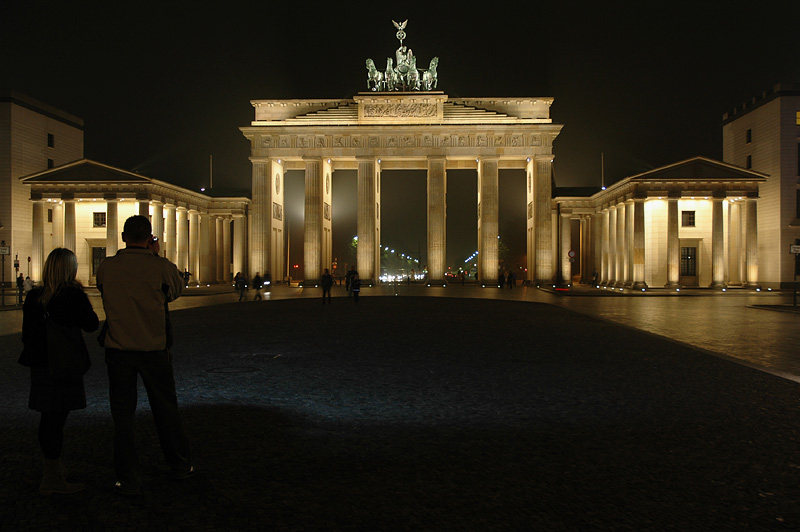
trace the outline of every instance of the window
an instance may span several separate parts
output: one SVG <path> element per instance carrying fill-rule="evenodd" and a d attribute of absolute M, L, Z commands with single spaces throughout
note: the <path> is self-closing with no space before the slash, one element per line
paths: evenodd
<path fill-rule="evenodd" d="M 47 209 L 47 221 L 48 223 L 52 223 L 53 221 L 53 209 L 51 208 L 49 209 Z"/>
<path fill-rule="evenodd" d="M 800 111 L 796 111 L 796 125 L 800 126 Z"/>
<path fill-rule="evenodd" d="M 54 135 L 50 133 L 48 133 L 47 136 L 47 146 L 51 148 L 55 147 L 54 146 Z"/>
<path fill-rule="evenodd" d="M 684 227 L 695 227 L 695 211 L 682 211 L 681 216 L 681 225 Z"/>
<path fill-rule="evenodd" d="M 106 227 L 106 212 L 93 212 L 93 227 Z"/>
<path fill-rule="evenodd" d="M 746 132 L 746 143 L 748 143 L 748 144 L 752 142 L 752 131 L 751 129 L 747 129 Z"/>
<path fill-rule="evenodd" d="M 748 169 L 752 169 L 752 157 L 751 155 L 747 155 L 746 157 L 746 161 L 745 168 Z"/>
<path fill-rule="evenodd" d="M 47 168 L 49 169 L 54 167 L 54 163 L 53 159 L 48 158 L 47 161 Z"/>

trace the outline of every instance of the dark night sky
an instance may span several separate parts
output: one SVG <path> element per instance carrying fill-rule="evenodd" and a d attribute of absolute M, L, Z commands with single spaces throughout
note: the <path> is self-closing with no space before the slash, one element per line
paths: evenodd
<path fill-rule="evenodd" d="M 23 92 L 85 119 L 85 157 L 194 189 L 207 184 L 209 155 L 213 155 L 215 188 L 249 189 L 248 144 L 237 129 L 253 119 L 252 98 L 347 98 L 365 89 L 364 59 L 389 57 L 398 45 L 392 20 L 409 20 L 406 43 L 425 65 L 434 54 L 439 57 L 439 89 L 451 96 L 554 96 L 551 117 L 565 127 L 555 143 L 555 173 L 558 186 L 599 186 L 601 152 L 604 156 L 606 183 L 699 154 L 721 160 L 721 115 L 779 81 L 800 81 L 799 2 L 747 3 L 727 2 L 665 3 L 596 3 L 586 7 L 562 1 L 566 8 L 534 3 L 487 4 L 506 7 L 474 9 L 462 3 L 410 7 L 396 3 L 354 2 L 324 4 L 317 12 L 303 7 L 273 7 L 277 2 L 227 2 L 210 8 L 186 2 L 24 2 L 6 2 L 0 15 L 1 86 Z M 400 174 L 383 175 L 383 241 L 411 252 L 425 247 L 425 176 Z M 448 262 L 475 251 L 474 182 L 460 172 L 448 178 Z M 507 240 L 512 256 L 524 255 L 524 222 L 521 228 L 515 202 L 524 187 L 519 174 L 501 175 L 501 236 Z M 344 172 L 334 185 L 335 247 L 340 248 L 355 232 L 354 209 L 345 204 L 355 193 L 353 177 Z M 409 194 L 410 200 L 390 201 L 390 197 Z M 471 198 L 458 197 L 463 188 Z"/>

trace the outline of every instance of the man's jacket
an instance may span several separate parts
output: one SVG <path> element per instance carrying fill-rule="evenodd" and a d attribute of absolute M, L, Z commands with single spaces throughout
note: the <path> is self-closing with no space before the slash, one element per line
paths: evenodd
<path fill-rule="evenodd" d="M 180 297 L 184 284 L 182 275 L 175 265 L 165 258 L 154 255 L 151 250 L 140 248 L 125 248 L 102 261 L 96 275 L 98 288 L 101 292 L 106 316 L 107 330 L 104 341 L 104 347 L 128 351 L 157 351 L 167 348 L 167 303 Z"/>

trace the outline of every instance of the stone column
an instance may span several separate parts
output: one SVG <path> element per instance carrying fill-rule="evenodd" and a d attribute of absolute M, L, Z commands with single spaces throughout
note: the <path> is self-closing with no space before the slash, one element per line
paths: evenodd
<path fill-rule="evenodd" d="M 590 274 L 594 286 L 599 285 L 602 280 L 603 264 L 602 258 L 603 242 L 603 221 L 604 217 L 602 212 L 596 212 L 592 217 L 592 246 L 591 270 Z"/>
<path fill-rule="evenodd" d="M 141 198 L 137 194 L 138 211 L 138 215 L 144 216 L 150 219 L 149 203 L 149 199 L 145 198 Z M 151 224 L 152 226 L 152 221 Z"/>
<path fill-rule="evenodd" d="M 305 158 L 305 196 L 304 219 L 304 286 L 315 286 L 319 284 L 322 273 L 323 211 L 323 192 L 324 180 L 322 174 L 322 161 L 318 158 Z"/>
<path fill-rule="evenodd" d="M 610 279 L 609 275 L 610 269 L 609 265 L 610 261 L 609 256 L 609 237 L 610 215 L 609 209 L 606 208 L 600 213 L 601 219 L 600 238 L 601 236 L 601 250 L 600 254 L 601 268 L 599 277 L 601 285 L 606 286 L 609 284 Z"/>
<path fill-rule="evenodd" d="M 164 228 L 163 203 L 155 201 L 152 202 L 153 209 L 152 222 L 151 220 L 152 230 L 152 234 L 159 239 L 161 250 L 161 255 L 165 256 L 166 252 L 164 245 Z"/>
<path fill-rule="evenodd" d="M 712 201 L 712 277 L 711 288 L 721 289 L 726 287 L 725 280 L 724 247 L 723 202 L 725 198 L 725 191 L 715 191 Z"/>
<path fill-rule="evenodd" d="M 227 283 L 232 280 L 231 269 L 232 258 L 231 253 L 232 246 L 231 245 L 231 222 L 230 218 L 224 218 L 222 225 L 222 243 L 223 249 L 221 254 L 223 258 L 222 277 L 223 282 Z"/>
<path fill-rule="evenodd" d="M 680 191 L 670 191 L 668 195 L 667 228 L 667 282 L 664 288 L 678 288 L 680 279 L 680 252 L 679 231 L 678 208 L 678 203 L 680 196 Z"/>
<path fill-rule="evenodd" d="M 482 286 L 498 285 L 499 264 L 498 248 L 499 230 L 499 168 L 497 159 L 481 159 L 478 164 L 478 274 L 478 278 Z"/>
<path fill-rule="evenodd" d="M 748 288 L 760 288 L 758 277 L 758 238 L 757 215 L 757 197 L 748 195 L 746 203 L 746 225 L 745 229 L 746 235 L 745 251 L 746 255 L 745 270 L 746 277 L 744 285 Z"/>
<path fill-rule="evenodd" d="M 526 226 L 527 230 L 526 237 L 526 263 L 527 269 L 525 283 L 531 283 L 535 282 L 536 276 L 536 231 L 534 220 L 534 185 L 535 163 L 533 157 L 528 157 L 526 161 L 526 191 L 527 203 Z"/>
<path fill-rule="evenodd" d="M 270 180 L 269 192 L 270 204 L 268 211 L 268 216 L 270 220 L 270 239 L 268 258 L 268 270 L 274 282 L 280 281 L 285 273 L 285 229 L 284 196 L 285 170 L 280 160 L 271 158 L 268 173 Z"/>
<path fill-rule="evenodd" d="M 120 233 L 119 228 L 118 205 L 117 197 L 110 195 L 106 198 L 106 256 L 113 256 L 118 252 Z"/>
<path fill-rule="evenodd" d="M 555 275 L 555 265 L 553 256 L 552 229 L 552 201 L 551 197 L 552 193 L 551 179 L 553 155 L 539 155 L 535 157 L 536 163 L 534 181 L 535 215 L 534 213 L 536 236 L 536 283 L 540 285 L 552 285 Z"/>
<path fill-rule="evenodd" d="M 177 242 L 176 207 L 173 203 L 166 206 L 166 215 L 165 234 L 164 238 L 165 244 L 165 256 L 172 262 L 177 265 L 177 251 L 178 247 Z"/>
<path fill-rule="evenodd" d="M 244 271 L 246 261 L 245 261 L 247 237 L 247 230 L 245 216 L 236 214 L 238 215 L 234 215 L 234 224 L 233 231 L 234 235 L 233 246 L 233 270 L 231 271 L 238 273 Z"/>
<path fill-rule="evenodd" d="M 561 227 L 560 250 L 562 282 L 566 287 L 572 284 L 572 263 L 568 253 L 572 250 L 571 231 L 571 213 L 561 213 Z"/>
<path fill-rule="evenodd" d="M 214 281 L 211 243 L 212 235 L 216 234 L 212 229 L 212 219 L 210 215 L 206 213 L 199 213 L 199 236 L 198 240 L 199 252 L 199 264 L 197 278 L 200 283 L 205 284 L 210 283 Z"/>
<path fill-rule="evenodd" d="M 39 198 L 33 200 L 32 205 L 32 234 L 30 272 L 30 277 L 37 285 L 41 285 L 42 277 L 42 272 L 45 255 L 44 254 L 44 219 L 45 211 L 44 202 Z M 24 272 L 24 259 L 21 259 L 21 268 Z"/>
<path fill-rule="evenodd" d="M 587 284 L 591 283 L 592 276 L 593 260 L 593 250 L 594 242 L 593 235 L 594 231 L 593 224 L 593 217 L 589 215 L 583 215 L 580 220 L 580 240 L 579 244 L 580 248 L 580 266 L 581 284 Z"/>
<path fill-rule="evenodd" d="M 207 263 L 209 283 L 215 283 L 217 280 L 217 216 L 208 214 L 207 219 L 207 240 L 208 254 Z"/>
<path fill-rule="evenodd" d="M 616 205 L 611 205 L 609 208 L 609 215 L 608 238 L 609 243 L 608 248 L 608 286 L 611 287 L 615 286 L 617 279 L 617 210 Z"/>
<path fill-rule="evenodd" d="M 631 287 L 633 283 L 633 230 L 634 222 L 633 218 L 634 202 L 628 199 L 625 204 L 625 278 L 624 285 L 627 287 Z"/>
<path fill-rule="evenodd" d="M 188 268 L 193 280 L 198 283 L 200 279 L 200 252 L 199 245 L 200 241 L 199 234 L 199 215 L 198 211 L 190 210 L 188 216 L 188 223 L 189 227 L 188 236 Z"/>
<path fill-rule="evenodd" d="M 729 202 L 728 219 L 728 244 L 729 276 L 728 285 L 742 286 L 742 259 L 741 255 L 742 229 L 742 202 L 736 201 Z"/>
<path fill-rule="evenodd" d="M 189 234 L 188 221 L 188 210 L 184 207 L 177 207 L 177 249 L 176 264 L 181 271 L 182 272 L 189 269 L 189 258 L 188 254 L 189 246 L 188 238 Z"/>
<path fill-rule="evenodd" d="M 427 228 L 428 286 L 435 285 L 441 286 L 446 284 L 445 274 L 446 262 L 446 159 L 442 157 L 429 157 L 427 163 Z"/>
<path fill-rule="evenodd" d="M 265 272 L 267 268 L 267 256 L 269 233 L 269 219 L 271 208 L 269 197 L 270 186 L 269 182 L 268 163 L 261 161 L 252 161 L 252 198 L 250 214 L 251 221 L 250 225 L 249 242 L 250 251 L 249 258 L 249 269 L 252 275 Z"/>
<path fill-rule="evenodd" d="M 615 283 L 615 287 L 620 288 L 624 286 L 626 277 L 625 269 L 627 264 L 626 241 L 626 220 L 625 203 L 618 203 L 616 209 L 616 237 L 615 235 L 616 244 Z"/>
<path fill-rule="evenodd" d="M 76 207 L 74 198 L 64 199 L 64 247 L 73 251 L 76 252 Z"/>
<path fill-rule="evenodd" d="M 632 255 L 633 259 L 632 276 L 632 288 L 637 290 L 646 289 L 647 285 L 645 281 L 645 251 L 646 247 L 645 234 L 645 214 L 644 212 L 646 193 L 637 193 L 634 197 L 632 208 L 633 208 L 633 244 Z"/>
<path fill-rule="evenodd" d="M 64 218 L 63 201 L 59 200 L 52 204 L 53 215 L 52 238 L 52 248 L 57 248 L 64 247 Z"/>
<path fill-rule="evenodd" d="M 380 168 L 377 159 L 370 157 L 357 157 L 358 169 L 357 185 L 358 190 L 357 225 L 357 256 L 358 272 L 363 284 L 374 284 L 378 279 L 380 272 L 379 193 Z"/>
<path fill-rule="evenodd" d="M 321 168 L 322 172 L 322 222 L 320 268 L 320 280 L 324 269 L 332 269 L 332 181 L 333 167 L 331 163 L 331 159 L 323 159 Z"/>
<path fill-rule="evenodd" d="M 216 281 L 221 283 L 224 279 L 224 273 L 225 254 L 224 247 L 223 224 L 227 221 L 221 217 L 215 217 L 215 257 L 216 263 L 215 265 Z"/>

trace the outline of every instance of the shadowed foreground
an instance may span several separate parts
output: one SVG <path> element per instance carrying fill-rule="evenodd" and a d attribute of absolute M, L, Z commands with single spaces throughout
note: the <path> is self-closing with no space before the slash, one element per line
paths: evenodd
<path fill-rule="evenodd" d="M 112 493 L 111 427 L 102 354 L 91 338 L 94 365 L 87 378 L 88 409 L 72 413 L 67 423 L 65 459 L 74 479 L 90 484 L 86 492 L 69 496 L 39 497 L 40 456 L 34 439 L 38 414 L 27 410 L 28 370 L 17 365 L 19 334 L 1 338 L 0 395 L 7 406 L 1 417 L 0 526 L 3 530 L 480 530 L 779 530 L 800 528 L 799 385 L 726 361 L 660 338 L 539 303 L 458 299 L 369 297 L 356 304 L 340 298 L 327 307 L 312 299 L 237 303 L 173 312 L 176 333 L 175 364 L 180 401 L 200 474 L 184 483 L 169 482 L 144 394 L 140 398 L 139 444 L 144 473 L 144 497 L 124 499 Z"/>

